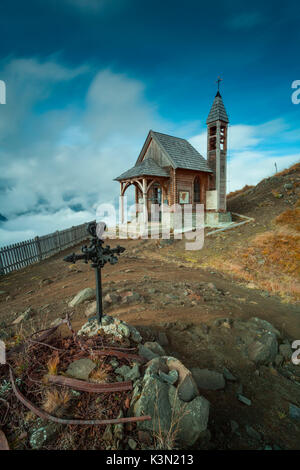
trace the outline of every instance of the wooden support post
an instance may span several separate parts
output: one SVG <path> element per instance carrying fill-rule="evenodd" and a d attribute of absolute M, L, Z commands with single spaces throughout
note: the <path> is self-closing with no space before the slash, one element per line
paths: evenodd
<path fill-rule="evenodd" d="M 61 248 L 60 238 L 60 234 L 58 230 L 56 231 L 57 241 L 57 245 L 60 253 L 62 251 Z"/>
<path fill-rule="evenodd" d="M 147 182 L 145 178 L 143 178 L 143 213 L 144 225 L 146 228 L 148 221 L 148 216 L 147 199 Z"/>
<path fill-rule="evenodd" d="M 40 243 L 40 240 L 38 236 L 37 237 L 36 235 L 35 240 L 37 251 L 38 257 L 38 261 L 41 261 L 42 259 L 42 255 Z"/>

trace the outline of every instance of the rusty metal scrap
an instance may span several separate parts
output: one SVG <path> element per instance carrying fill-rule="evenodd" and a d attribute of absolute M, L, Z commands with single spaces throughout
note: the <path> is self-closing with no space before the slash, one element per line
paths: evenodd
<path fill-rule="evenodd" d="M 92 383 L 81 380 L 71 378 L 62 376 L 48 375 L 47 378 L 53 384 L 71 387 L 73 389 L 88 392 L 94 393 L 123 391 L 132 390 L 132 381 L 123 382 L 119 382 L 99 384 Z"/>
<path fill-rule="evenodd" d="M 115 356 L 120 358 L 124 358 L 128 360 L 133 360 L 143 362 L 141 363 L 147 362 L 144 358 L 138 355 L 128 353 L 121 351 L 109 349 L 109 350 L 100 351 L 96 350 L 93 350 L 93 354 L 101 356 Z"/>
<path fill-rule="evenodd" d="M 56 423 L 70 425 L 103 425 L 124 423 L 150 420 L 153 419 L 149 415 L 137 417 L 132 417 L 112 419 L 100 420 L 91 420 L 69 419 L 65 419 L 50 415 L 50 414 L 40 409 L 34 405 L 21 393 L 16 384 L 14 378 L 13 372 L 11 367 L 9 365 L 9 372 L 12 388 L 16 396 L 19 400 L 24 405 L 31 411 L 42 419 L 51 421 Z"/>

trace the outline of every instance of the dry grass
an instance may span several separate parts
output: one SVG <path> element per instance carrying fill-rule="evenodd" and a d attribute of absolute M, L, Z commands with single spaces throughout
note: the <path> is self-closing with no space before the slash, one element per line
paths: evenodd
<path fill-rule="evenodd" d="M 93 371 L 92 372 L 89 378 L 89 379 L 91 382 L 100 383 L 104 383 L 108 381 L 109 375 L 108 371 L 105 369 L 101 367 L 99 367 L 99 368 Z"/>
<path fill-rule="evenodd" d="M 274 219 L 273 224 L 274 229 L 260 233 L 247 241 L 247 245 L 235 245 L 234 250 L 230 249 L 221 255 L 211 256 L 208 261 L 207 265 L 231 274 L 236 279 L 242 279 L 249 283 L 253 283 L 256 287 L 281 296 L 285 301 L 296 301 L 300 299 L 300 200 L 298 200 L 294 207 L 283 212 Z M 294 166 L 296 169 L 300 164 Z"/>
<path fill-rule="evenodd" d="M 227 199 L 234 197 L 238 195 L 240 195 L 245 192 L 254 187 L 253 185 L 245 185 L 244 187 L 238 190 L 231 192 L 227 194 Z"/>
<path fill-rule="evenodd" d="M 158 424 L 158 432 L 153 431 L 154 441 L 154 448 L 157 450 L 172 450 L 176 448 L 176 443 L 181 421 L 189 412 L 186 408 L 186 404 L 182 407 L 179 413 L 175 411 L 176 407 L 175 405 L 178 398 L 178 392 L 176 388 L 176 393 L 174 399 L 174 401 L 171 407 L 172 411 L 170 427 L 168 432 L 164 432 L 161 426 L 160 418 L 158 412 L 158 408 L 156 404 L 155 411 L 155 418 Z M 157 398 L 156 403 L 158 403 L 158 391 L 156 388 L 156 392 Z"/>
<path fill-rule="evenodd" d="M 276 173 L 276 176 L 285 176 L 285 175 L 299 171 L 300 171 L 300 163 L 296 163 L 290 167 L 281 171 L 281 172 Z"/>
<path fill-rule="evenodd" d="M 59 363 L 59 358 L 58 351 L 55 351 L 51 358 L 49 360 L 47 364 L 48 369 L 48 373 L 51 375 L 57 375 L 57 367 Z"/>
<path fill-rule="evenodd" d="M 55 388 L 46 390 L 42 407 L 44 410 L 50 414 L 54 413 L 59 414 L 65 409 L 71 398 L 71 396 L 68 390 L 58 390 Z"/>
<path fill-rule="evenodd" d="M 296 231 L 300 232 L 300 199 L 299 199 L 295 207 L 296 208 L 289 209 L 277 216 L 275 220 L 275 224 L 283 226 L 286 226 L 296 230 Z"/>

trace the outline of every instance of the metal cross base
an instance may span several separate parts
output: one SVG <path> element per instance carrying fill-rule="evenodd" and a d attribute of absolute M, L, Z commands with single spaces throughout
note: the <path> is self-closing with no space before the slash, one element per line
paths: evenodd
<path fill-rule="evenodd" d="M 96 316 L 90 318 L 89 321 L 97 319 L 99 324 L 101 324 L 102 314 L 103 316 L 102 296 L 101 270 L 108 261 L 112 265 L 117 263 L 118 259 L 116 255 L 120 255 L 126 249 L 118 245 L 116 248 L 111 249 L 110 246 L 103 246 L 104 241 L 97 236 L 97 226 L 96 222 L 92 222 L 87 225 L 87 231 L 91 236 L 89 246 L 85 245 L 81 247 L 82 254 L 78 254 L 73 253 L 65 257 L 63 261 L 75 263 L 78 260 L 83 260 L 85 263 L 92 262 L 91 266 L 95 269 L 96 285 L 96 297 L 97 307 Z M 106 227 L 104 223 L 102 227 L 104 231 Z"/>

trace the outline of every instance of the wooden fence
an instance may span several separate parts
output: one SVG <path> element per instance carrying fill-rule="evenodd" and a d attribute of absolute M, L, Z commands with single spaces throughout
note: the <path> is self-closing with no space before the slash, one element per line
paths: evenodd
<path fill-rule="evenodd" d="M 44 259 L 75 245 L 81 241 L 87 239 L 88 235 L 86 229 L 87 224 L 86 223 L 60 231 L 57 231 L 53 233 L 22 242 L 0 248 L 0 275 L 6 274 L 12 271 L 23 268 L 33 263 L 42 261 Z"/>

